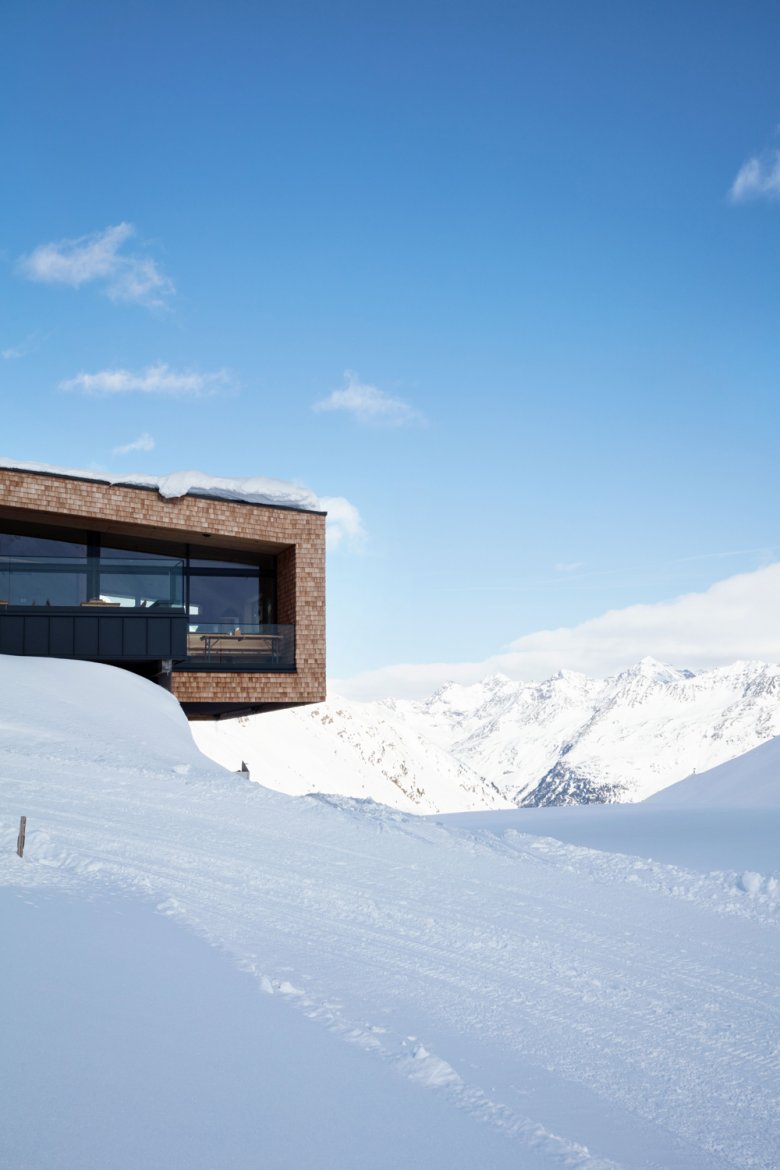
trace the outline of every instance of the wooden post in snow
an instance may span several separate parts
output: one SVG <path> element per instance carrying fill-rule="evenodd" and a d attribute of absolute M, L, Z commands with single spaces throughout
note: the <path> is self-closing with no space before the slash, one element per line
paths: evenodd
<path fill-rule="evenodd" d="M 19 832 L 17 842 L 17 854 L 20 858 L 23 857 L 25 843 L 26 829 L 26 816 L 21 816 L 20 821 Z"/>

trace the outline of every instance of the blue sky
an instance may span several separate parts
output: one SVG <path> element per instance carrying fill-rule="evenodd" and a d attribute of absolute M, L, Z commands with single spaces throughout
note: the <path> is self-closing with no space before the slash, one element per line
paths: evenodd
<path fill-rule="evenodd" d="M 194 467 L 215 475 L 267 475 L 303 481 L 322 496 L 343 496 L 359 509 L 366 536 L 342 542 L 329 559 L 330 663 L 339 680 L 399 663 L 482 663 L 533 631 L 579 625 L 609 610 L 668 601 L 740 574 L 750 576 L 777 561 L 780 190 L 780 12 L 776 5 L 720 3 L 242 3 L 8 3 L 3 6 L 0 88 L 3 106 L 0 261 L 0 456 L 151 473 Z"/>

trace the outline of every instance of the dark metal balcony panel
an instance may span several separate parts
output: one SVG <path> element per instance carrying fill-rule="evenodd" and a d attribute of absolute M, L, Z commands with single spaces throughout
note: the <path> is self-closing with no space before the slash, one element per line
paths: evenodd
<path fill-rule="evenodd" d="M 45 656 L 49 655 L 50 635 L 50 620 L 45 616 L 36 615 L 27 615 L 24 630 L 24 654 L 38 656 Z"/>
<path fill-rule="evenodd" d="M 184 614 L 125 609 L 122 613 L 113 608 L 105 612 L 80 608 L 39 607 L 9 608 L 0 607 L 0 653 L 20 655 L 111 661 L 137 661 L 185 658 L 187 651 L 187 618 Z"/>
<path fill-rule="evenodd" d="M 128 622 L 122 621 L 122 643 L 126 654 L 134 656 L 143 657 L 151 650 L 151 633 L 148 623 Z M 165 657 L 162 653 L 154 653 L 155 658 Z M 166 622 L 164 633 L 169 636 Z M 154 627 L 155 631 L 159 629 L 158 625 Z"/>
<path fill-rule="evenodd" d="M 73 656 L 77 658 L 90 659 L 99 658 L 99 637 L 98 618 L 90 615 L 80 614 L 74 618 L 74 647 Z M 61 656 L 68 656 L 64 652 Z"/>
<path fill-rule="evenodd" d="M 187 652 L 187 638 L 188 622 L 186 618 L 178 618 L 154 620 L 150 621 L 146 627 L 147 647 L 148 656 L 154 658 L 183 658 Z M 174 627 L 180 632 L 176 638 Z"/>
<path fill-rule="evenodd" d="M 24 654 L 24 620 L 21 616 L 11 615 L 4 615 L 0 613 L 0 653 L 20 655 Z"/>
<path fill-rule="evenodd" d="M 119 617 L 101 615 L 98 619 L 99 623 L 99 654 L 101 658 L 113 660 L 124 657 L 123 650 L 123 619 Z"/>
<path fill-rule="evenodd" d="M 52 644 L 61 646 L 66 649 L 68 656 L 72 656 L 75 651 L 74 628 L 74 619 L 69 616 L 64 616 L 55 615 L 50 620 L 50 639 Z"/>

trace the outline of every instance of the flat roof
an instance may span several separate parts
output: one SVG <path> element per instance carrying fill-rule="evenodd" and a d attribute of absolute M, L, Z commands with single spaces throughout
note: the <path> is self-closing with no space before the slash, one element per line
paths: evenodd
<path fill-rule="evenodd" d="M 165 499 L 174 499 L 186 496 L 217 499 L 229 503 L 246 504 L 323 515 L 327 515 L 316 495 L 308 489 L 294 483 L 260 476 L 243 478 L 215 477 L 196 471 L 180 471 L 161 476 L 130 474 L 115 475 L 91 470 L 65 468 L 42 463 L 14 461 L 0 456 L 0 469 L 39 476 L 85 482 L 95 482 L 113 486 L 156 492 Z"/>

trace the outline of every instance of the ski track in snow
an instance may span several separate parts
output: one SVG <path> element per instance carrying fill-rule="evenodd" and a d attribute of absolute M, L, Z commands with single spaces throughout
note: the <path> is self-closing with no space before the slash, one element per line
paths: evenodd
<path fill-rule="evenodd" d="M 224 772 L 200 755 L 172 697 L 132 675 L 86 664 L 0 659 L 5 704 L 0 732 L 0 884 L 104 899 L 111 892 L 133 895 L 231 956 L 283 1010 L 296 1010 L 401 1075 L 507 1136 L 522 1170 L 776 1170 L 780 1161 L 780 900 L 776 878 L 746 871 L 705 873 L 521 833 L 439 823 L 366 802 L 324 796 L 288 797 Z M 20 812 L 29 817 L 25 859 L 13 855 Z"/>
<path fill-rule="evenodd" d="M 41 779 L 42 757 L 23 783 L 15 781 L 12 755 L 3 754 L 3 811 L 24 807 L 30 823 L 25 861 L 12 857 L 18 821 L 3 816 L 0 881 L 13 885 L 63 885 L 85 892 L 114 888 L 139 894 L 230 954 L 270 992 L 421 1084 L 436 1089 L 517 1141 L 523 1164 L 600 1170 L 619 1165 L 647 1170 L 776 1170 L 780 1160 L 780 993 L 777 889 L 767 879 L 746 882 L 737 875 L 706 875 L 510 832 L 499 838 L 336 798 L 288 798 L 215 772 L 211 777 L 109 767 L 103 784 L 52 757 L 53 782 Z"/>

